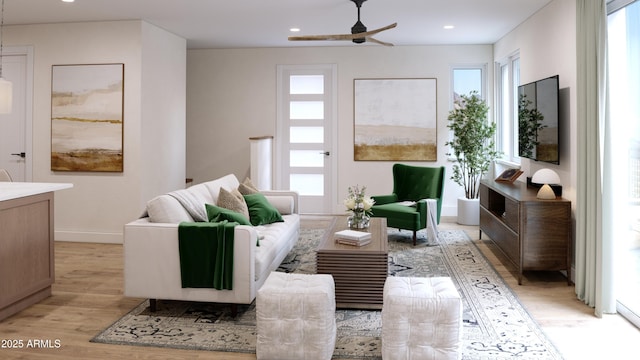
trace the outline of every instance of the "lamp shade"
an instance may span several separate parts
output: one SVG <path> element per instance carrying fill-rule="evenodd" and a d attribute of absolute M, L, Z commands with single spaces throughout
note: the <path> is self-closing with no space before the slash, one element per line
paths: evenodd
<path fill-rule="evenodd" d="M 530 181 L 537 184 L 560 184 L 560 179 L 558 174 L 554 170 L 544 168 L 539 170 L 535 172 Z"/>
<path fill-rule="evenodd" d="M 535 172 L 531 179 L 531 183 L 544 184 L 539 190 L 537 194 L 537 198 L 541 199 L 550 200 L 556 199 L 556 195 L 552 188 L 548 184 L 560 184 L 560 180 L 559 176 L 554 170 L 546 169 L 541 169 Z"/>
<path fill-rule="evenodd" d="M 4 114 L 11 113 L 12 109 L 12 83 L 1 77 L 0 78 L 0 113 Z"/>

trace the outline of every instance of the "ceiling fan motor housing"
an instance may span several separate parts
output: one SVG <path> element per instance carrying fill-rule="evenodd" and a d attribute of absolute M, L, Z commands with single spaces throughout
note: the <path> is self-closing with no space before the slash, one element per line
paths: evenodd
<path fill-rule="evenodd" d="M 367 31 L 367 29 L 365 25 L 360 21 L 360 8 L 362 4 L 362 3 L 367 0 L 350 0 L 355 3 L 357 7 L 357 13 L 358 19 L 357 21 L 351 29 L 351 33 L 353 34 L 357 34 L 362 33 Z M 364 38 L 357 38 L 352 40 L 352 42 L 359 44 L 363 43 L 367 40 L 363 37 Z"/>
<path fill-rule="evenodd" d="M 362 33 L 367 31 L 367 29 L 365 25 L 359 20 L 358 20 L 351 29 L 351 33 L 353 34 L 357 34 Z M 358 38 L 351 40 L 355 43 L 363 43 L 367 40 L 363 37 L 364 38 Z"/>

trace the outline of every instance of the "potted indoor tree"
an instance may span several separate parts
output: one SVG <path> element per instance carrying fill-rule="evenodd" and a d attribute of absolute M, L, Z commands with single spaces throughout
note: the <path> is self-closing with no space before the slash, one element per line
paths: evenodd
<path fill-rule="evenodd" d="M 464 188 L 465 198 L 458 198 L 458 223 L 466 225 L 477 225 L 479 221 L 479 184 L 482 177 L 489 169 L 491 164 L 500 154 L 495 148 L 494 136 L 496 131 L 496 123 L 489 122 L 488 115 L 489 106 L 479 96 L 475 91 L 467 95 L 462 95 L 454 101 L 454 109 L 450 111 L 448 118 L 449 122 L 448 127 L 453 133 L 453 139 L 445 144 L 451 148 L 451 153 L 457 161 L 453 166 L 452 180 Z"/>

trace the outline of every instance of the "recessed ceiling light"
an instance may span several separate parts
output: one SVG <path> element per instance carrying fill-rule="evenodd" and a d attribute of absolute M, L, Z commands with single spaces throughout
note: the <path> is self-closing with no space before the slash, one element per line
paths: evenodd
<path fill-rule="evenodd" d="M 61 0 L 64 2 L 71 3 L 75 1 L 76 0 Z"/>
<path fill-rule="evenodd" d="M 300 28 L 297 28 L 293 27 L 295 28 L 290 28 L 290 32 L 299 32 L 300 30 Z"/>
<path fill-rule="evenodd" d="M 455 28 L 455 26 L 453 25 L 446 25 L 442 27 L 445 29 L 448 30 Z"/>

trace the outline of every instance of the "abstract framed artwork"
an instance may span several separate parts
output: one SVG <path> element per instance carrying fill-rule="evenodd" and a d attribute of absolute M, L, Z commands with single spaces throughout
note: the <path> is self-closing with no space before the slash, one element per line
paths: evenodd
<path fill-rule="evenodd" d="M 437 161 L 437 86 L 435 78 L 401 78 L 399 79 L 354 79 L 354 160 L 359 161 Z"/>
<path fill-rule="evenodd" d="M 51 171 L 118 172 L 123 172 L 123 116 L 124 94 L 124 64 L 52 65 L 51 117 Z"/>

